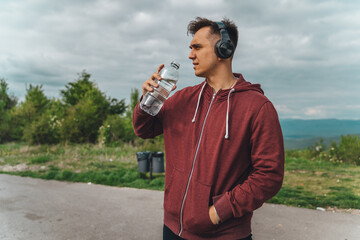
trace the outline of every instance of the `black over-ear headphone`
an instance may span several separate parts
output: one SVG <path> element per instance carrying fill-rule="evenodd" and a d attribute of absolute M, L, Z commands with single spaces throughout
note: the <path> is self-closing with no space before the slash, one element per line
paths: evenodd
<path fill-rule="evenodd" d="M 221 38 L 215 45 L 215 52 L 217 56 L 223 59 L 229 58 L 230 57 L 233 55 L 235 49 L 230 39 L 228 32 L 227 32 L 225 24 L 221 22 L 216 22 L 220 30 Z"/>

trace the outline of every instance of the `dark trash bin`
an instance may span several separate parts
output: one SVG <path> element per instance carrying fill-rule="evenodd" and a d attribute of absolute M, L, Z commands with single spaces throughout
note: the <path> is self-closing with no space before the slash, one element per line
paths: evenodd
<path fill-rule="evenodd" d="M 163 173 L 164 171 L 164 153 L 162 152 L 156 152 L 152 153 L 152 169 L 154 173 Z"/>
<path fill-rule="evenodd" d="M 138 171 L 141 173 L 145 173 L 150 171 L 150 160 L 149 162 L 150 155 L 150 151 L 146 151 L 142 152 L 137 152 L 136 154 L 138 162 Z"/>

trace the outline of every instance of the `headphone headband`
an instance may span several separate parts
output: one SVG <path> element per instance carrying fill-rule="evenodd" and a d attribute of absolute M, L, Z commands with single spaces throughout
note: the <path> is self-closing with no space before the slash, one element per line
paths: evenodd
<path fill-rule="evenodd" d="M 228 32 L 227 32 L 225 24 L 221 22 L 216 22 L 220 30 L 220 33 L 222 41 L 230 41 L 230 38 Z"/>
<path fill-rule="evenodd" d="M 227 30 L 225 24 L 221 22 L 216 22 L 220 30 L 221 40 L 218 41 L 215 46 L 215 52 L 218 57 L 225 59 L 231 57 L 233 54 L 235 49 L 234 46 L 231 41 Z"/>

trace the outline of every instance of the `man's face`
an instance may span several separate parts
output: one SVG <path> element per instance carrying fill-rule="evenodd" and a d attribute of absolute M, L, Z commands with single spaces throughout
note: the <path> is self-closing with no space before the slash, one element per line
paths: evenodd
<path fill-rule="evenodd" d="M 193 62 L 195 73 L 196 76 L 201 77 L 208 77 L 212 76 L 216 68 L 218 62 L 218 58 L 215 53 L 214 48 L 216 41 L 221 38 L 210 33 L 210 27 L 203 27 L 196 32 L 190 44 L 190 52 L 189 57 Z"/>

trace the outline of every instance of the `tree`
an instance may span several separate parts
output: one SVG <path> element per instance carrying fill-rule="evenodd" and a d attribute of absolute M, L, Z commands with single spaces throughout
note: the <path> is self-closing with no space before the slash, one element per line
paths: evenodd
<path fill-rule="evenodd" d="M 5 80 L 6 79 L 0 78 L 0 143 L 13 140 L 11 138 L 11 137 L 13 129 L 11 126 L 11 116 L 10 111 L 15 107 L 17 103 L 17 99 L 13 96 L 9 96 L 8 91 L 8 85 Z"/>
<path fill-rule="evenodd" d="M 12 134 L 15 140 L 20 140 L 23 138 L 24 134 L 28 136 L 31 132 L 30 126 L 33 122 L 38 120 L 46 110 L 50 101 L 45 95 L 41 85 L 34 86 L 31 84 L 26 90 L 25 101 L 20 103 L 19 107 L 18 107 L 11 112 L 12 118 L 12 127 L 14 130 Z"/>
<path fill-rule="evenodd" d="M 135 88 L 136 89 L 131 89 L 130 104 L 131 110 L 133 111 L 139 101 L 140 97 L 139 99 L 139 90 Z"/>
<path fill-rule="evenodd" d="M 71 82 L 66 85 L 66 90 L 61 90 L 62 100 L 67 104 L 74 106 L 82 99 L 85 97 L 91 97 L 92 95 L 96 98 L 101 95 L 105 100 L 109 104 L 106 107 L 107 114 L 123 114 L 126 110 L 126 105 L 124 99 L 120 100 L 113 98 L 106 98 L 105 94 L 100 91 L 95 84 L 95 83 L 90 80 L 91 75 L 84 70 L 80 73 L 78 78 L 75 82 Z"/>
<path fill-rule="evenodd" d="M 74 106 L 69 107 L 66 116 L 62 125 L 62 139 L 65 141 L 75 143 L 92 142 L 92 143 L 96 142 L 98 134 L 98 130 L 107 116 L 107 114 L 105 110 L 108 103 L 104 101 L 101 103 L 101 97 L 97 98 L 87 96 L 82 99 Z"/>
<path fill-rule="evenodd" d="M 27 120 L 26 125 L 30 124 L 33 121 L 37 118 L 45 111 L 46 107 L 49 102 L 48 98 L 44 95 L 44 90 L 42 89 L 43 85 L 39 85 L 33 86 L 31 83 L 29 87 L 26 90 L 25 102 L 21 103 L 20 109 L 21 111 L 20 115 L 22 115 Z"/>
<path fill-rule="evenodd" d="M 8 91 L 8 85 L 4 78 L 0 78 L 0 111 L 3 110 L 9 110 L 13 108 L 17 103 L 17 99 L 13 96 L 9 96 Z"/>
<path fill-rule="evenodd" d="M 4 79 L 0 81 L 0 142 L 3 141 L 5 133 L 9 135 L 4 129 L 11 129 L 11 138 L 14 140 L 25 140 L 31 144 L 56 143 L 61 141 L 77 143 L 89 142 L 93 143 L 97 141 L 100 127 L 109 116 L 113 116 L 121 118 L 126 116 L 124 114 L 128 107 L 125 103 L 125 99 L 120 100 L 108 97 L 102 92 L 98 88 L 94 82 L 90 80 L 91 75 L 84 70 L 78 75 L 78 79 L 65 85 L 65 89 L 60 91 L 61 97 L 59 100 L 53 99 L 48 99 L 45 95 L 41 85 L 34 85 L 30 84 L 26 91 L 25 101 L 16 106 L 16 99 L 9 97 L 7 93 L 7 85 Z M 127 124 L 123 129 L 128 129 L 131 124 L 128 119 L 124 122 L 122 118 L 116 126 L 118 129 L 122 129 L 118 124 Z M 7 114 L 3 114 L 4 109 L 14 108 Z"/>
<path fill-rule="evenodd" d="M 91 75 L 84 70 L 79 76 L 77 80 L 66 85 L 66 89 L 61 91 L 62 99 L 68 106 L 67 115 L 64 119 L 62 127 L 62 138 L 64 141 L 75 142 L 94 142 L 97 140 L 99 132 L 98 131 L 100 127 L 106 119 L 108 115 L 119 115 L 124 113 L 126 109 L 125 100 L 118 100 L 115 98 L 107 98 L 104 93 L 99 90 L 95 84 L 95 83 L 90 80 Z"/>
<path fill-rule="evenodd" d="M 127 107 L 126 102 L 125 104 L 125 99 L 119 100 L 115 98 L 108 98 L 108 101 L 110 104 L 109 114 L 112 115 L 120 115 L 124 113 L 126 111 Z"/>
<path fill-rule="evenodd" d="M 139 93 L 138 89 L 133 88 L 132 90 L 131 88 L 130 100 L 130 104 L 127 109 L 126 113 L 126 117 L 130 119 L 130 120 L 132 119 L 132 115 L 133 111 L 134 110 L 136 106 L 139 101 Z M 132 124 L 131 122 L 131 126 L 132 128 Z"/>
<path fill-rule="evenodd" d="M 133 142 L 137 138 L 133 131 L 132 120 L 132 113 L 135 107 L 139 100 L 139 93 L 138 89 L 132 89 L 130 99 L 130 105 L 129 105 L 125 116 L 115 115 L 109 115 L 103 124 L 99 129 L 98 141 L 101 145 L 105 144 L 109 144 L 113 142 L 119 141 L 128 142 Z"/>
<path fill-rule="evenodd" d="M 91 74 L 86 73 L 85 69 L 79 74 L 78 72 L 78 78 L 75 82 L 71 82 L 66 85 L 65 84 L 66 90 L 61 90 L 60 92 L 62 96 L 65 103 L 73 106 L 77 104 L 88 92 L 92 91 L 96 88 L 93 82 L 90 81 Z"/>

